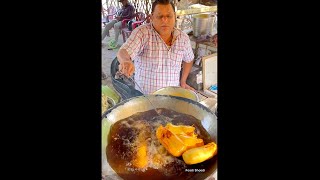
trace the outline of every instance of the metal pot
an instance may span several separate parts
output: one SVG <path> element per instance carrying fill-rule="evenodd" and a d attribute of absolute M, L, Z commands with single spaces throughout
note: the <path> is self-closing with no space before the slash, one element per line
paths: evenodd
<path fill-rule="evenodd" d="M 212 31 L 214 24 L 215 16 L 210 14 L 197 14 L 192 17 L 193 21 L 193 35 L 196 37 L 203 35 L 209 35 L 213 32 Z"/>
<path fill-rule="evenodd" d="M 196 118 L 200 120 L 203 126 L 210 135 L 214 142 L 217 143 L 217 118 L 215 114 L 206 107 L 198 102 L 186 98 L 164 95 L 147 95 L 148 99 L 144 96 L 140 96 L 131 98 L 123 101 L 119 103 L 107 111 L 102 117 L 102 176 L 108 179 L 122 179 L 111 167 L 108 162 L 106 154 L 107 140 L 109 133 L 111 125 L 118 121 L 133 115 L 134 114 L 140 112 L 144 112 L 152 109 L 152 106 L 149 101 L 157 108 L 166 108 L 177 112 L 186 114 L 191 115 Z M 214 165 L 207 169 L 202 173 L 197 173 L 193 178 L 200 179 L 204 179 L 208 178 L 216 173 L 217 169 L 217 158 L 214 162 Z"/>

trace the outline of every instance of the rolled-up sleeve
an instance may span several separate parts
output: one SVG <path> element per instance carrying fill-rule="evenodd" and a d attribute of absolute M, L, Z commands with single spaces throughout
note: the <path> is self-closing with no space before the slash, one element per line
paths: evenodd
<path fill-rule="evenodd" d="M 141 52 L 143 45 L 144 40 L 142 36 L 143 34 L 140 29 L 141 28 L 138 28 L 134 29 L 129 37 L 126 41 L 121 47 L 120 49 L 125 49 L 128 53 L 130 55 L 131 59 L 133 59 Z"/>
<path fill-rule="evenodd" d="M 190 40 L 188 36 L 189 35 L 184 34 L 186 35 L 183 35 L 184 40 L 186 45 L 185 51 L 182 61 L 189 63 L 190 62 L 194 60 L 194 55 L 191 44 Z"/>

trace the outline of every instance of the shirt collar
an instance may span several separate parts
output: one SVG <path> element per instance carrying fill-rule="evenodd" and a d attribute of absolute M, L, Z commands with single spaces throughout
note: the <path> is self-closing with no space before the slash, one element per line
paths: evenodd
<path fill-rule="evenodd" d="M 174 26 L 173 30 L 172 34 L 173 32 L 173 37 L 171 45 L 172 47 L 175 42 L 177 38 L 180 34 L 181 32 L 175 27 Z M 161 37 L 159 33 L 154 29 L 156 28 L 154 28 L 152 23 L 150 23 L 152 30 Z"/>

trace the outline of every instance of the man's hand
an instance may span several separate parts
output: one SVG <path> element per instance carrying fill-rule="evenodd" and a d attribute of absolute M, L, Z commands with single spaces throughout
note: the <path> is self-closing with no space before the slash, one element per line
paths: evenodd
<path fill-rule="evenodd" d="M 119 71 L 123 74 L 128 77 L 131 77 L 133 74 L 135 70 L 135 69 L 134 65 L 132 61 L 125 61 L 122 63 L 120 63 L 119 67 Z"/>
<path fill-rule="evenodd" d="M 187 83 L 182 81 L 181 80 L 180 85 L 182 88 L 191 90 L 195 92 L 196 92 L 196 90 L 187 84 L 185 84 Z"/>
<path fill-rule="evenodd" d="M 120 48 L 117 55 L 118 61 L 120 62 L 119 69 L 120 73 L 124 74 L 127 78 L 128 77 L 132 76 L 135 70 L 135 68 L 130 56 L 129 56 L 128 52 L 124 49 L 122 49 Z"/>

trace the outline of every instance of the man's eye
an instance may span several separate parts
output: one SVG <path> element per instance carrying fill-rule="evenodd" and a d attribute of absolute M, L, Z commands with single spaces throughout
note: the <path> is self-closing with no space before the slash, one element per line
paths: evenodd
<path fill-rule="evenodd" d="M 167 15 L 169 16 L 157 16 L 158 19 L 163 19 L 161 18 L 166 17 L 168 19 L 172 19 L 174 17 L 171 15 Z"/>

